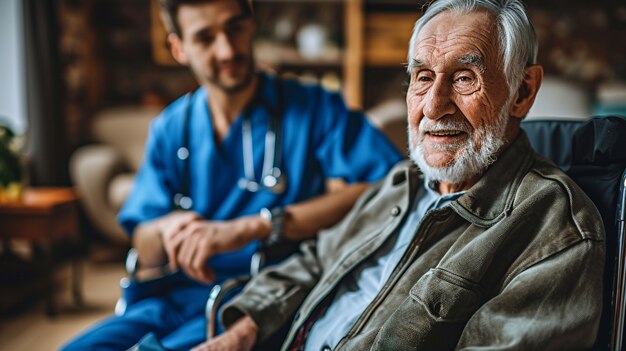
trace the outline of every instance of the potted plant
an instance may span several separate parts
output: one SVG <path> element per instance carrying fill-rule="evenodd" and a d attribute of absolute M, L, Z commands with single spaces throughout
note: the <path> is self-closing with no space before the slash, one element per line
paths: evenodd
<path fill-rule="evenodd" d="M 22 173 L 22 169 L 19 150 L 20 150 L 20 138 L 16 136 L 14 132 L 5 121 L 4 119 L 0 118 L 0 203 L 16 201 L 20 199 L 23 191 Z"/>

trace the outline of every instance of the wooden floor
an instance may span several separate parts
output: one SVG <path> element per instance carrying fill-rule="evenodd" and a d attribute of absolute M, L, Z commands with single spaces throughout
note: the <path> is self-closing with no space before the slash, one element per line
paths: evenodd
<path fill-rule="evenodd" d="M 56 317 L 50 318 L 45 315 L 45 307 L 42 299 L 26 310 L 10 317 L 0 317 L 0 350 L 13 351 L 36 351 L 56 350 L 70 338 L 93 323 L 111 314 L 119 293 L 119 280 L 124 274 L 122 262 L 95 263 L 88 260 L 84 261 L 83 281 L 83 290 L 84 304 L 81 308 L 74 305 L 71 297 L 69 275 L 70 277 L 70 265 L 60 267 L 55 276 L 58 283 L 58 290 L 55 298 L 60 311 Z"/>

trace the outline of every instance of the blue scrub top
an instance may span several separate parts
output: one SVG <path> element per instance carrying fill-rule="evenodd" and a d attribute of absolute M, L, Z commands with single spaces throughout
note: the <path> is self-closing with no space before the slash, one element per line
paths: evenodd
<path fill-rule="evenodd" d="M 173 196 L 180 191 L 183 163 L 177 156 L 177 151 L 183 144 L 184 115 L 190 107 L 189 159 L 189 193 L 193 201 L 192 210 L 211 220 L 226 220 L 258 213 L 262 207 L 274 208 L 300 202 L 324 193 L 326 179 L 339 177 L 349 183 L 364 181 L 369 182 L 382 178 L 393 165 L 402 159 L 401 154 L 376 128 L 370 125 L 362 113 L 349 111 L 338 94 L 330 93 L 315 85 L 303 85 L 293 80 L 282 80 L 283 90 L 283 133 L 281 170 L 287 177 L 287 190 L 280 195 L 263 188 L 255 193 L 243 190 L 238 185 L 239 179 L 244 177 L 242 142 L 242 114 L 235 120 L 221 143 L 216 143 L 207 98 L 207 90 L 199 88 L 189 98 L 181 97 L 166 108 L 151 124 L 142 165 L 137 174 L 134 185 L 118 217 L 121 224 L 130 234 L 139 223 L 166 215 L 174 209 Z M 262 173 L 265 140 L 270 114 L 279 108 L 275 77 L 261 74 L 259 101 L 254 107 L 242 113 L 248 113 L 252 123 L 253 155 L 257 181 Z M 236 275 L 248 273 L 250 258 L 259 245 L 256 241 L 239 250 L 214 256 L 209 262 L 219 281 Z"/>

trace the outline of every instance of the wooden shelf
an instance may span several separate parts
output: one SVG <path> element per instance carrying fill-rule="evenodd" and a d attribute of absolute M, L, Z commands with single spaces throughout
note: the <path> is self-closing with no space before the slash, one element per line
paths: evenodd
<path fill-rule="evenodd" d="M 297 66 L 308 67 L 312 66 L 331 67 L 341 66 L 342 62 L 343 51 L 338 48 L 328 48 L 318 57 L 312 58 L 308 58 L 301 55 L 295 47 L 283 46 L 265 41 L 257 41 L 254 46 L 256 60 L 260 63 L 274 67 L 289 66 Z"/>
<path fill-rule="evenodd" d="M 408 45 L 414 24 L 417 17 L 417 13 L 372 13 L 366 15 L 364 34 L 364 57 L 365 65 L 380 66 L 399 66 L 406 63 L 407 59 L 407 55 Z"/>
<path fill-rule="evenodd" d="M 309 58 L 302 56 L 293 43 L 279 43 L 265 37 L 255 40 L 255 57 L 260 66 L 273 68 L 279 72 L 284 69 L 294 72 L 306 72 L 312 70 L 317 72 L 332 71 L 338 73 L 341 78 L 343 94 L 348 106 L 355 108 L 362 108 L 368 104 L 364 102 L 364 71 L 369 68 L 398 68 L 406 64 L 408 44 L 414 23 L 418 16 L 418 11 L 399 11 L 398 9 L 368 10 L 368 0 L 256 0 L 259 12 L 267 15 L 267 6 L 274 6 L 284 10 L 283 6 L 330 4 L 341 6 L 343 24 L 341 44 L 330 44 L 319 57 Z M 166 45 L 166 33 L 160 21 L 157 0 L 151 0 L 153 56 L 157 63 L 165 65 L 176 65 Z M 296 26 L 304 24 L 296 21 Z M 272 21 L 269 16 L 265 21 Z M 265 27 L 271 23 L 263 23 Z M 310 21 L 315 22 L 314 17 Z M 260 10 L 264 7 L 265 12 Z"/>
<path fill-rule="evenodd" d="M 152 54 L 154 59 L 157 64 L 169 66 L 177 66 L 178 64 L 172 56 L 167 43 L 167 32 L 160 18 L 159 7 L 158 0 L 151 0 L 150 4 L 151 26 Z"/>

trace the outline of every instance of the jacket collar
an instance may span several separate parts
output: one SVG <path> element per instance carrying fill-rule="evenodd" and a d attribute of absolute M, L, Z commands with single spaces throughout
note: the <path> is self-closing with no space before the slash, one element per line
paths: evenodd
<path fill-rule="evenodd" d="M 508 215 L 512 208 L 516 191 L 523 178 L 532 166 L 535 154 L 524 131 L 520 130 L 518 137 L 498 158 L 488 169 L 476 184 L 450 205 L 454 211 L 466 220 L 481 227 L 489 227 Z M 417 187 L 421 185 L 423 177 L 416 166 L 412 165 L 406 170 L 409 174 L 410 196 L 413 197 L 416 192 Z"/>

